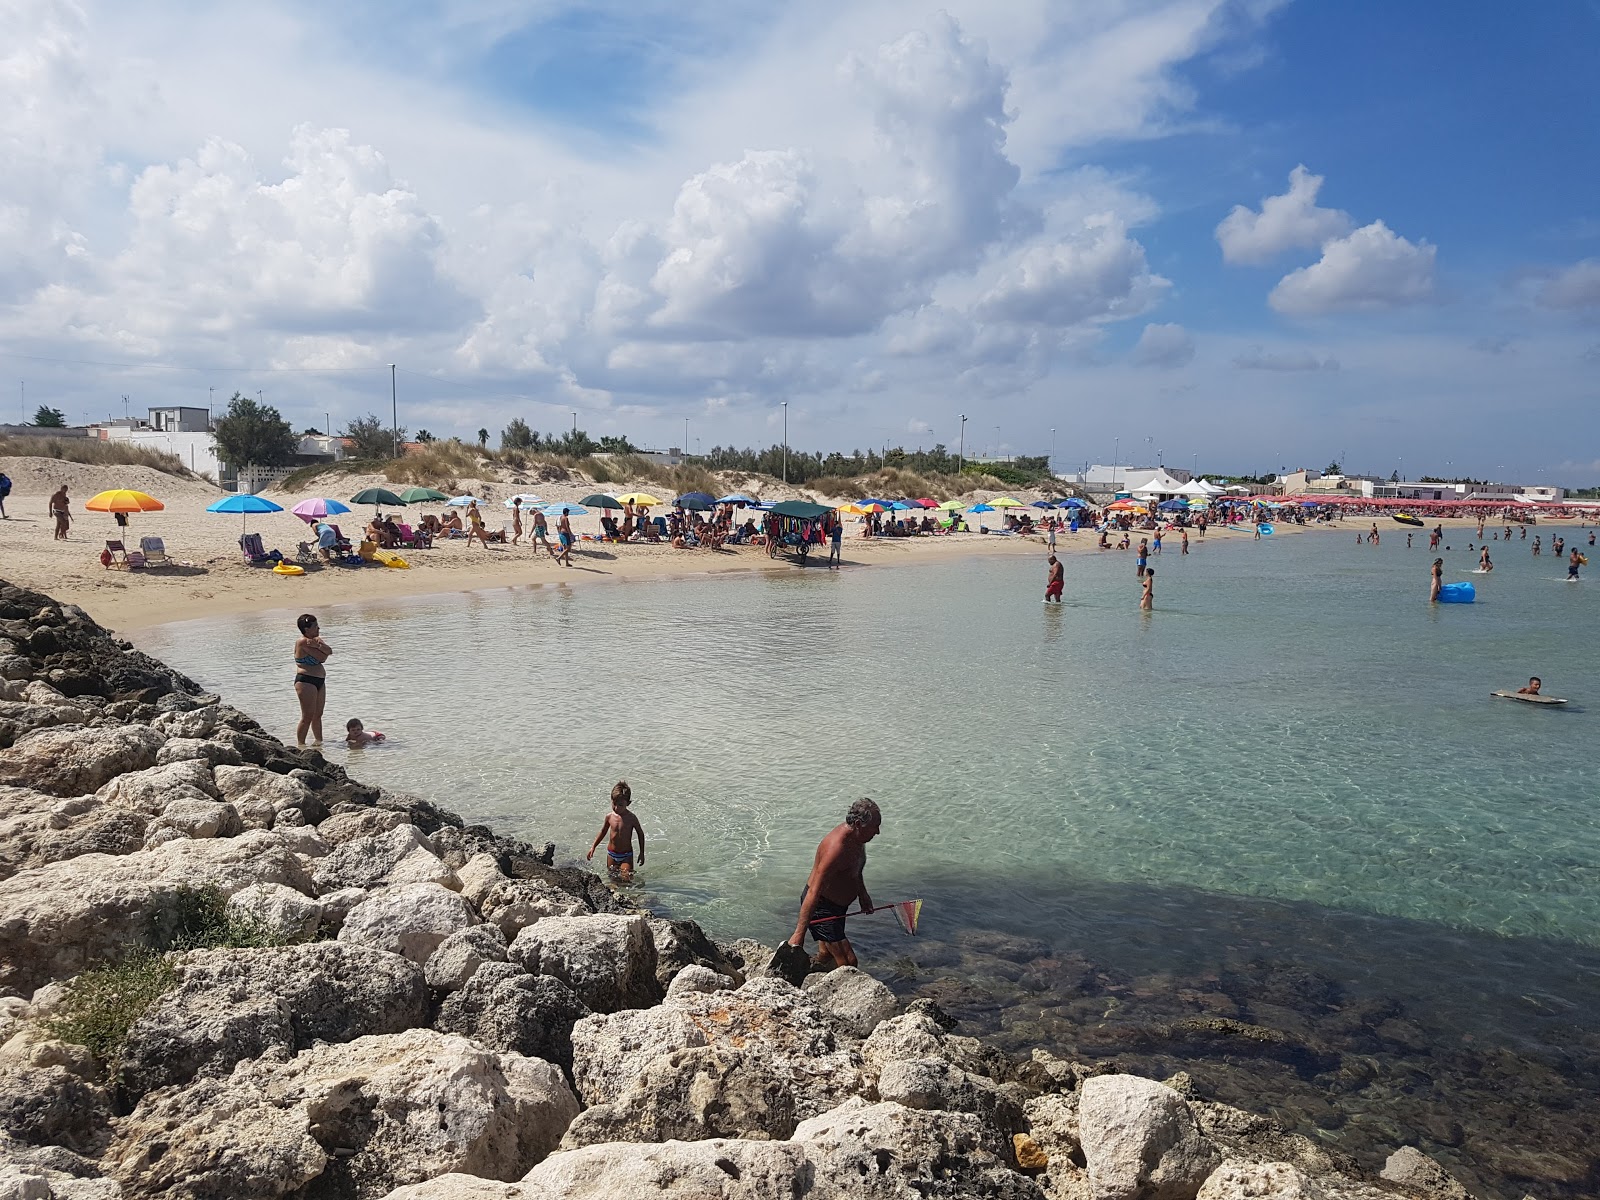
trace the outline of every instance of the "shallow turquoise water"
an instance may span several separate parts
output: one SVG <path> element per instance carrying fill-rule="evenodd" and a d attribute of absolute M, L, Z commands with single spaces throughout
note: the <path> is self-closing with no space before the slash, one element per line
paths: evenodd
<path fill-rule="evenodd" d="M 1353 530 L 1261 540 L 1214 534 L 1185 560 L 1171 547 L 1157 559 L 1157 612 L 1141 616 L 1130 554 L 1069 557 L 1066 606 L 1042 606 L 1042 561 L 991 557 L 904 567 L 476 593 L 328 610 L 330 736 L 352 714 L 393 736 L 390 746 L 346 755 L 360 778 L 431 797 L 467 816 L 582 854 L 598 827 L 612 782 L 628 777 L 651 842 L 646 880 L 651 899 L 729 933 L 771 936 L 784 924 L 818 838 L 859 794 L 877 798 L 886 816 L 868 876 L 876 900 L 926 892 L 928 879 L 975 883 L 995 912 L 1026 918 L 1037 894 L 1077 882 L 1192 888 L 1595 945 L 1600 942 L 1600 826 L 1594 822 L 1596 709 L 1582 702 L 1600 675 L 1594 631 L 1600 580 L 1569 586 L 1551 558 L 1534 559 L 1517 543 L 1501 550 L 1472 607 L 1426 604 L 1428 555 L 1393 536 L 1379 549 L 1355 547 Z M 296 709 L 288 684 L 292 621 L 280 613 L 167 626 L 140 641 L 289 738 Z M 1557 712 L 1488 698 L 1490 689 L 1519 685 L 1531 671 L 1575 702 Z M 958 927 L 980 916 L 929 905 L 928 922 Z M 1461 548 L 1446 557 L 1460 570 L 1476 562 Z"/>

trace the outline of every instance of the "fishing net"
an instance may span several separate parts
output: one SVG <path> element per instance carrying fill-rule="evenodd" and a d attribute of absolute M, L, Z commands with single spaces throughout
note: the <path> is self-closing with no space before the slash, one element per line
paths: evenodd
<path fill-rule="evenodd" d="M 894 903 L 891 909 L 896 920 L 907 935 L 916 936 L 923 901 L 919 899 Z"/>

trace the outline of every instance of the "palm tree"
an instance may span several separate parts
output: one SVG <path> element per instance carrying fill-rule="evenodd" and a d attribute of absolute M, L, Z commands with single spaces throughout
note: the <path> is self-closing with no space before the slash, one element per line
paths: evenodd
<path fill-rule="evenodd" d="M 489 431 L 485 428 L 480 428 L 477 432 L 477 437 L 480 447 L 485 447 L 489 438 Z"/>

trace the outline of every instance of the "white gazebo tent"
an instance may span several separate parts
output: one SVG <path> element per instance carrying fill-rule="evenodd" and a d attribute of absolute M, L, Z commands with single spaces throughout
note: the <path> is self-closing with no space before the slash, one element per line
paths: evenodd
<path fill-rule="evenodd" d="M 1164 470 L 1159 470 L 1148 482 L 1133 490 L 1132 494 L 1135 498 L 1146 499 L 1164 496 L 1180 495 L 1183 485 Z"/>
<path fill-rule="evenodd" d="M 1176 494 L 1182 497 L 1208 499 L 1212 494 L 1201 481 L 1191 480 L 1180 487 Z"/>

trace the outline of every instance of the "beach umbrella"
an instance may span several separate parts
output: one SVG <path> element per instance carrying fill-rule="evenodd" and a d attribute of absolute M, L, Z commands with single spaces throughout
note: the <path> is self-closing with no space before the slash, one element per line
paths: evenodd
<path fill-rule="evenodd" d="M 139 491 L 127 489 L 113 489 L 96 494 L 86 502 L 85 509 L 92 511 L 115 513 L 126 513 L 164 510 L 164 503 L 147 494 Z"/>
<path fill-rule="evenodd" d="M 1057 507 L 1071 509 L 1082 509 L 1088 507 L 1087 502 L 1075 497 L 1069 497 L 1061 501 Z"/>
<path fill-rule="evenodd" d="M 483 505 L 488 502 L 484 499 L 469 494 L 453 497 L 445 501 L 446 506 L 466 508 L 474 504 Z"/>
<path fill-rule="evenodd" d="M 1020 501 L 1008 496 L 1005 496 L 988 501 L 995 508 L 1024 507 L 1023 503 Z"/>
<path fill-rule="evenodd" d="M 729 504 L 741 507 L 757 505 L 758 501 L 753 498 L 741 493 L 735 493 L 716 499 L 718 505 Z"/>
<path fill-rule="evenodd" d="M 878 501 L 873 500 L 859 501 L 856 506 L 862 513 L 880 513 L 888 511 L 888 506 Z"/>
<path fill-rule="evenodd" d="M 574 516 L 580 516 L 587 515 L 588 509 L 581 504 L 574 502 L 558 503 L 546 504 L 543 510 L 547 517 L 559 518 L 563 515 Z"/>
<path fill-rule="evenodd" d="M 924 497 L 917 501 L 923 508 L 933 509 L 939 507 L 937 502 L 930 498 Z"/>
<path fill-rule="evenodd" d="M 320 497 L 301 501 L 291 509 L 292 513 L 308 523 L 327 516 L 351 512 L 350 507 L 332 498 Z"/>
<path fill-rule="evenodd" d="M 647 493 L 639 492 L 632 492 L 619 495 L 616 498 L 626 504 L 632 503 L 636 506 L 644 506 L 648 507 L 661 505 L 664 501 Z"/>
<path fill-rule="evenodd" d="M 777 503 L 772 506 L 771 511 L 778 515 L 804 520 L 814 520 L 832 511 L 827 506 L 801 500 L 790 500 Z"/>
<path fill-rule="evenodd" d="M 1177 499 L 1173 499 L 1161 503 L 1157 506 L 1160 511 L 1174 512 L 1179 511 L 1186 511 L 1189 506 L 1187 501 Z"/>
<path fill-rule="evenodd" d="M 936 506 L 938 509 L 949 512 L 965 511 L 965 506 L 962 502 L 955 500 L 950 500 Z"/>
<path fill-rule="evenodd" d="M 857 503 L 863 506 L 876 504 L 881 506 L 886 510 L 892 502 L 886 499 L 869 497 L 858 501 Z"/>
<path fill-rule="evenodd" d="M 245 532 L 248 514 L 278 512 L 282 511 L 282 506 L 264 498 L 248 493 L 242 493 L 226 497 L 208 505 L 206 511 L 218 513 L 242 513 L 241 533 Z"/>
<path fill-rule="evenodd" d="M 1031 503 L 1031 507 L 1042 509 L 1053 509 L 1057 506 L 1048 500 L 1040 500 Z"/>
<path fill-rule="evenodd" d="M 717 501 L 707 493 L 696 491 L 681 495 L 673 501 L 674 506 L 693 511 L 707 511 L 713 508 Z"/>
<path fill-rule="evenodd" d="M 519 493 L 506 500 L 505 504 L 507 508 L 513 507 L 513 501 L 520 500 L 522 508 L 526 510 L 539 506 L 545 503 L 541 497 L 531 493 Z"/>
<path fill-rule="evenodd" d="M 988 503 L 979 503 L 971 508 L 969 511 L 976 513 L 992 512 L 997 510 Z"/>
<path fill-rule="evenodd" d="M 913 506 L 903 501 L 894 501 L 889 506 L 890 510 L 895 511 L 909 511 Z"/>
<path fill-rule="evenodd" d="M 609 495 L 596 493 L 583 498 L 579 503 L 609 510 L 621 510 L 625 505 L 616 498 Z"/>
<path fill-rule="evenodd" d="M 435 489 L 422 487 L 412 487 L 400 493 L 400 499 L 408 504 L 415 503 L 440 502 L 447 499 L 446 494 Z"/>
<path fill-rule="evenodd" d="M 867 511 L 854 502 L 850 502 L 837 507 L 835 511 L 843 514 L 852 515 L 861 515 Z"/>
<path fill-rule="evenodd" d="M 350 504 L 374 504 L 375 510 L 379 506 L 389 506 L 394 507 L 403 506 L 407 503 L 399 496 L 394 493 L 383 488 L 374 487 L 362 490 L 352 497 Z"/>

